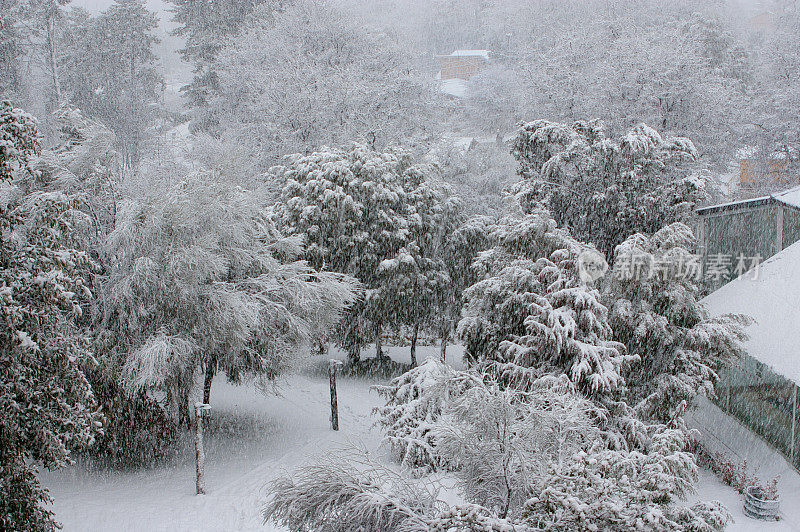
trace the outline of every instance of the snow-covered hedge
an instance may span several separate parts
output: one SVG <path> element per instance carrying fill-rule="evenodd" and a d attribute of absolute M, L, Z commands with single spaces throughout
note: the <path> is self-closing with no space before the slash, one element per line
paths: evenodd
<path fill-rule="evenodd" d="M 434 430 L 443 410 L 449 401 L 480 381 L 479 377 L 472 373 L 456 371 L 435 359 L 429 358 L 421 365 L 392 380 L 388 385 L 372 387 L 386 400 L 386 405 L 375 409 L 379 424 L 385 432 L 384 443 L 388 444 L 403 466 L 435 470 L 440 463 L 435 452 Z"/>

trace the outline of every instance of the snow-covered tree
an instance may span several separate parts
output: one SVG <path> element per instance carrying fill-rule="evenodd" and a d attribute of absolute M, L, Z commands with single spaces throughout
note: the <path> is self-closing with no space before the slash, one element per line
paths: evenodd
<path fill-rule="evenodd" d="M 357 144 L 349 149 L 316 152 L 306 156 L 296 155 L 289 158 L 287 165 L 273 168 L 270 174 L 282 188 L 282 200 L 275 208 L 276 216 L 288 233 L 302 236 L 306 243 L 306 257 L 316 269 L 348 274 L 359 280 L 366 288 L 365 299 L 350 310 L 343 326 L 346 332 L 337 339 L 349 352 L 351 359 L 358 360 L 361 345 L 369 338 L 380 339 L 380 331 L 387 325 L 407 324 L 417 329 L 424 324 L 425 313 L 441 301 L 448 282 L 447 270 L 440 254 L 453 212 L 459 208 L 456 200 L 447 198 L 444 193 L 433 181 L 432 168 L 422 165 L 413 165 L 406 154 L 376 152 L 364 145 Z"/>
<path fill-rule="evenodd" d="M 452 277 L 454 262 L 458 260 L 453 254 L 461 252 L 468 253 L 469 249 L 455 249 L 464 239 L 456 239 L 454 234 L 465 220 L 462 203 L 459 198 L 447 195 L 449 191 L 440 183 L 433 180 L 436 174 L 432 167 L 425 165 L 411 167 L 403 173 L 406 193 L 406 216 L 409 234 L 408 241 L 396 257 L 382 261 L 379 267 L 380 288 L 376 296 L 398 315 L 398 321 L 411 329 L 411 364 L 416 366 L 416 346 L 420 330 L 449 331 L 454 306 L 460 304 L 460 294 L 464 287 L 454 285 L 460 278 Z M 446 319 L 444 323 L 436 317 Z"/>
<path fill-rule="evenodd" d="M 100 425 L 101 416 L 82 368 L 94 364 L 89 336 L 79 325 L 86 301 L 91 297 L 89 275 L 96 266 L 87 254 L 80 250 L 81 233 L 89 225 L 80 208 L 80 198 L 62 193 L 17 188 L 18 182 L 30 179 L 31 160 L 39 150 L 39 139 L 34 119 L 8 102 L 0 104 L 0 185 L 2 189 L 0 207 L 0 306 L 2 317 L 0 350 L 0 460 L 0 528 L 11 530 L 51 530 L 56 528 L 51 511 L 44 506 L 52 500 L 36 479 L 36 465 L 55 469 L 70 463 L 72 451 L 91 444 Z"/>
<path fill-rule="evenodd" d="M 71 0 L 21 0 L 18 7 L 24 19 L 30 23 L 30 28 L 36 35 L 36 53 L 42 57 L 46 72 L 51 81 L 50 91 L 46 93 L 51 101 L 52 108 L 56 108 L 65 102 L 62 89 L 61 78 L 61 66 L 59 62 L 61 51 L 58 40 L 59 32 L 64 23 L 65 15 L 64 7 L 71 3 Z"/>
<path fill-rule="evenodd" d="M 704 196 L 705 184 L 701 178 L 684 167 L 684 163 L 694 159 L 696 151 L 691 141 L 685 138 L 664 138 L 655 130 L 645 125 L 636 126 L 617 139 L 608 137 L 601 121 L 578 122 L 569 125 L 537 120 L 523 125 L 514 143 L 513 152 L 520 164 L 519 172 L 523 179 L 516 189 L 526 212 L 541 205 L 550 210 L 559 225 L 570 231 L 579 240 L 592 243 L 611 260 L 614 247 L 636 232 L 653 233 L 669 223 L 685 220 Z"/>
<path fill-rule="evenodd" d="M 616 248 L 615 262 L 610 281 L 603 295 L 610 310 L 609 320 L 615 339 L 625 344 L 629 353 L 640 357 L 641 363 L 634 366 L 627 376 L 630 398 L 644 418 L 664 422 L 675 421 L 698 394 L 712 395 L 720 368 L 741 353 L 742 319 L 732 316 L 710 319 L 700 301 L 700 264 L 691 251 L 697 244 L 690 228 L 681 223 L 673 223 L 650 236 L 636 233 Z"/>
<path fill-rule="evenodd" d="M 318 272 L 298 258 L 304 251 L 298 238 L 284 238 L 275 228 L 266 212 L 271 199 L 264 189 L 246 189 L 236 183 L 236 177 L 218 167 L 208 166 L 179 175 L 180 181 L 165 185 L 156 173 L 148 184 L 151 191 L 140 198 L 130 197 L 119 216 L 118 224 L 109 238 L 110 272 L 106 295 L 117 354 L 123 362 L 123 378 L 131 389 L 165 388 L 176 411 L 181 408 L 184 419 L 188 419 L 188 394 L 197 366 L 202 364 L 205 371 L 204 397 L 207 401 L 214 372 L 223 370 L 234 383 L 248 376 L 268 381 L 280 373 L 302 345 L 324 334 L 337 322 L 343 310 L 356 299 L 353 279 L 337 273 Z"/>
<path fill-rule="evenodd" d="M 85 204 L 85 210 L 93 218 L 95 236 L 92 247 L 96 251 L 102 247 L 102 241 L 113 228 L 116 212 L 117 197 L 121 179 L 121 158 L 116 148 L 116 138 L 113 132 L 103 124 L 84 115 L 80 109 L 64 106 L 55 115 L 59 142 L 50 149 L 43 151 L 36 161 L 36 186 L 48 190 L 80 195 Z"/>
<path fill-rule="evenodd" d="M 17 26 L 18 13 L 12 9 L 13 4 L 5 5 L 10 3 L 3 1 L 0 5 L 3 15 L 0 21 L 0 94 L 4 99 L 18 96 L 22 87 L 22 66 L 20 62 L 23 51 L 22 37 Z"/>
<path fill-rule="evenodd" d="M 609 450 L 600 445 L 578 453 L 569 460 L 551 463 L 551 471 L 542 480 L 543 489 L 526 501 L 523 513 L 525 521 L 537 530 L 617 530 L 690 531 L 720 531 L 731 520 L 726 508 L 716 501 L 697 503 L 690 507 L 681 506 L 676 502 L 693 492 L 693 484 L 697 478 L 697 467 L 691 454 L 683 450 L 685 442 L 684 435 L 680 430 L 662 430 L 653 435 L 648 452 L 617 450 Z"/>
<path fill-rule="evenodd" d="M 249 143 L 268 160 L 274 161 L 286 153 L 307 152 L 326 146 L 337 146 L 353 140 L 366 142 L 378 149 L 407 138 L 423 138 L 439 124 L 428 116 L 437 108 L 429 104 L 434 94 L 432 80 L 420 73 L 403 48 L 388 33 L 374 30 L 361 21 L 356 10 L 345 11 L 338 4 L 299 0 L 277 13 L 269 6 L 257 7 L 246 29 L 219 52 L 215 66 L 220 86 L 220 97 L 212 102 L 213 111 L 219 115 L 223 127 L 236 131 L 241 141 Z"/>
<path fill-rule="evenodd" d="M 592 419 L 594 405 L 575 391 L 568 379 L 562 376 L 556 379 L 540 378 L 527 393 L 511 387 L 501 387 L 497 381 L 482 379 L 449 401 L 433 431 L 436 445 L 435 450 L 438 459 L 456 471 L 462 491 L 468 501 L 489 509 L 501 518 L 520 516 L 523 504 L 539 487 L 539 480 L 553 463 L 562 464 L 599 437 L 599 432 Z"/>
<path fill-rule="evenodd" d="M 467 358 L 475 362 L 498 361 L 522 368 L 536 368 L 569 376 L 572 382 L 588 395 L 600 397 L 624 390 L 623 370 L 635 357 L 625 354 L 624 346 L 614 341 L 608 319 L 608 310 L 600 301 L 600 293 L 579 279 L 577 262 L 579 253 L 586 248 L 557 227 L 548 213 L 540 211 L 517 219 L 510 219 L 496 229 L 496 247 L 481 254 L 473 267 L 484 273 L 482 279 L 465 291 L 464 317 L 459 324 L 459 334 L 465 343 Z"/>
<path fill-rule="evenodd" d="M 448 283 L 437 308 L 440 344 L 440 358 L 444 362 L 446 358 L 447 343 L 452 333 L 462 316 L 464 290 L 479 280 L 476 271 L 471 267 L 478 254 L 489 247 L 493 223 L 490 218 L 482 216 L 468 218 L 461 212 L 460 215 L 449 218 L 454 225 L 454 229 L 449 231 L 441 253 L 448 276 Z"/>
<path fill-rule="evenodd" d="M 193 127 L 204 130 L 212 130 L 219 125 L 217 120 L 209 111 L 209 104 L 218 94 L 220 86 L 219 74 L 215 67 L 215 61 L 220 51 L 229 39 L 236 39 L 239 34 L 248 27 L 247 20 L 257 6 L 264 4 L 271 10 L 278 9 L 287 2 L 283 0 L 208 0 L 201 2 L 194 0 L 165 0 L 171 5 L 172 19 L 177 25 L 172 34 L 185 39 L 185 45 L 180 51 L 183 60 L 191 64 L 194 75 L 192 81 L 180 90 L 185 94 L 193 114 Z"/>
<path fill-rule="evenodd" d="M 115 0 L 111 6 L 96 17 L 92 17 L 85 10 L 75 9 L 69 14 L 67 31 L 61 31 L 60 50 L 61 84 L 65 99 L 82 110 L 84 114 L 103 123 L 114 132 L 118 150 L 126 167 L 131 167 L 141 160 L 143 145 L 147 139 L 149 128 L 154 126 L 154 117 L 158 116 L 156 109 L 163 89 L 163 79 L 156 69 L 157 58 L 152 48 L 158 41 L 154 34 L 158 24 L 157 17 L 138 0 Z"/>

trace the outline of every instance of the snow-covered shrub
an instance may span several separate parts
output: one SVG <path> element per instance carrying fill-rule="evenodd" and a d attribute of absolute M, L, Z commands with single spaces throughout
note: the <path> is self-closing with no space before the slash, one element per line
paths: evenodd
<path fill-rule="evenodd" d="M 392 380 L 388 385 L 372 387 L 387 401 L 385 405 L 373 411 L 379 417 L 377 422 L 385 432 L 384 443 L 388 444 L 402 465 L 411 468 L 436 469 L 440 463 L 435 450 L 435 431 L 443 411 L 451 400 L 481 381 L 476 374 L 457 371 L 431 357 L 421 365 Z"/>
<path fill-rule="evenodd" d="M 338 456 L 338 460 L 304 467 L 274 481 L 271 487 L 271 494 L 262 511 L 264 523 L 271 521 L 286 527 L 293 532 L 319 531 L 338 532 L 361 532 L 365 531 L 384 532 L 409 531 L 420 532 L 428 530 L 426 516 L 434 513 L 435 495 L 419 482 L 368 461 Z"/>
<path fill-rule="evenodd" d="M 656 531 L 711 531 L 722 530 L 731 517 L 719 502 L 697 503 L 688 509 L 676 503 L 693 491 L 693 483 L 697 477 L 697 468 L 691 454 L 684 451 L 685 437 L 680 430 L 660 429 L 653 436 L 647 451 L 611 450 L 599 445 L 578 453 L 569 460 L 559 463 L 553 462 L 549 474 L 542 479 L 543 489 L 525 503 L 524 514 L 526 523 L 545 530 L 623 530 L 644 529 Z"/>
<path fill-rule="evenodd" d="M 458 532 L 462 531 L 479 532 L 526 532 L 534 530 L 522 523 L 516 523 L 508 519 L 500 518 L 484 507 L 473 504 L 462 504 L 440 512 L 427 522 L 429 532 Z"/>
<path fill-rule="evenodd" d="M 636 232 L 653 233 L 668 224 L 686 219 L 704 196 L 705 182 L 683 168 L 683 162 L 695 160 L 697 153 L 692 141 L 682 137 L 664 138 L 655 130 L 643 124 L 636 126 L 617 139 L 609 138 L 601 121 L 580 121 L 570 125 L 538 120 L 522 125 L 511 151 L 520 163 L 519 172 L 523 179 L 516 188 L 526 213 L 542 205 L 550 210 L 560 227 L 566 227 L 578 240 L 592 243 L 610 260 L 615 247 Z"/>
<path fill-rule="evenodd" d="M 599 437 L 599 432 L 592 419 L 594 405 L 572 389 L 567 378 L 562 375 L 561 382 L 548 378 L 537 381 L 529 392 L 522 392 L 513 388 L 502 388 L 494 381 L 476 383 L 459 396 L 451 399 L 435 428 L 436 454 L 441 462 L 456 470 L 461 490 L 468 501 L 489 509 L 500 517 L 519 516 L 524 501 L 540 487 L 539 481 L 553 463 L 562 464 Z"/>
<path fill-rule="evenodd" d="M 642 359 L 627 375 L 630 402 L 644 418 L 664 422 L 676 421 L 698 394 L 713 395 L 718 370 L 741 353 L 743 318 L 732 316 L 710 318 L 700 302 L 699 271 L 691 268 L 699 266 L 690 251 L 696 244 L 692 229 L 681 223 L 675 223 L 661 229 L 651 236 L 640 234 L 633 235 L 616 248 L 612 275 L 604 293 L 604 300 L 611 310 L 609 316 L 614 339 L 624 343 L 629 353 Z"/>

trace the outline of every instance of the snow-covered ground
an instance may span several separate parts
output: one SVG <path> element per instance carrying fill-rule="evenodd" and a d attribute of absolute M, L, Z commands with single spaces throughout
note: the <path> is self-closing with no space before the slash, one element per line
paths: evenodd
<path fill-rule="evenodd" d="M 773 449 L 760 437 L 745 427 L 733 417 L 726 414 L 708 400 L 700 398 L 699 407 L 687 414 L 687 424 L 700 432 L 700 439 L 710 451 L 722 453 L 735 462 L 740 463 L 746 461 L 749 472 L 765 483 L 777 476 L 782 518 L 780 522 L 770 523 L 756 522 L 745 516 L 742 509 L 744 499 L 738 493 L 717 481 L 711 473 L 704 472 L 698 492 L 698 496 L 707 499 L 717 499 L 725 504 L 734 517 L 735 523 L 728 529 L 732 531 L 764 530 L 769 531 L 800 531 L 800 475 L 786 460 L 781 454 Z"/>
<path fill-rule="evenodd" d="M 330 405 L 327 376 L 324 371 L 327 356 L 311 359 L 308 367 L 281 381 L 280 395 L 265 395 L 251 386 L 233 386 L 219 379 L 214 383 L 211 400 L 213 413 L 206 432 L 206 496 L 194 495 L 194 455 L 191 440 L 186 439 L 181 455 L 168 463 L 151 469 L 122 472 L 97 471 L 83 463 L 58 472 L 42 474 L 44 484 L 49 487 L 55 499 L 54 510 L 65 531 L 182 531 L 281 530 L 261 523 L 260 508 L 265 496 L 265 486 L 276 477 L 320 457 L 354 447 L 366 449 L 379 460 L 389 460 L 384 451 L 379 448 L 380 432 L 374 425 L 371 411 L 381 400 L 370 388 L 377 380 L 341 377 L 338 381 L 341 430 L 337 432 L 330 431 L 329 420 Z M 730 531 L 766 530 L 771 531 L 797 530 L 788 522 L 759 524 L 743 515 L 740 495 L 721 483 L 710 473 L 703 471 L 696 498 L 717 499 L 726 504 L 736 520 Z M 408 361 L 408 347 L 389 347 L 389 353 L 395 360 Z M 438 354 L 438 348 L 420 346 L 419 361 Z M 461 349 L 451 346 L 447 359 L 460 366 Z M 451 500 L 454 494 L 444 491 L 443 498 Z"/>

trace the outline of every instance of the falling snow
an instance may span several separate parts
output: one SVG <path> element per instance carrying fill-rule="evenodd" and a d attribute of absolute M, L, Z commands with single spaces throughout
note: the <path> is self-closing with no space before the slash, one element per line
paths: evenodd
<path fill-rule="evenodd" d="M 800 9 L 790 0 L 534 2 L 515 0 L 0 0 L 0 530 L 203 530 L 350 531 L 794 530 L 800 528 L 800 354 L 797 350 L 800 320 Z"/>

